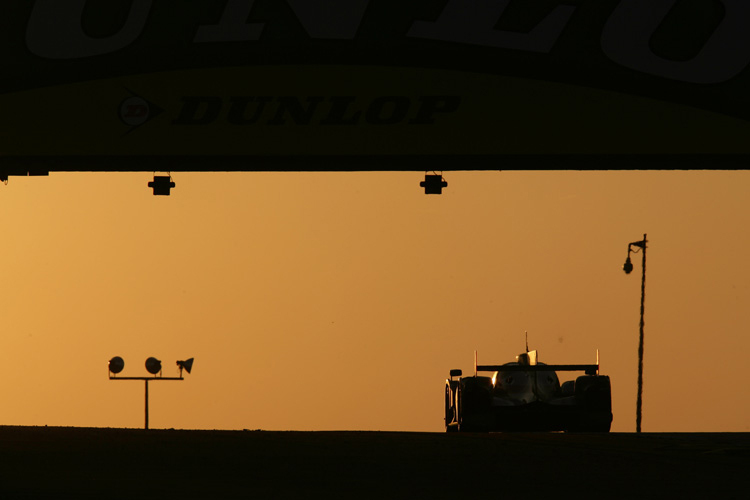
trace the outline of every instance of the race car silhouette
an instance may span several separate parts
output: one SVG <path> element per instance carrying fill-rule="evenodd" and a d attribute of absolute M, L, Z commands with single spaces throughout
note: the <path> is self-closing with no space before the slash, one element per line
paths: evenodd
<path fill-rule="evenodd" d="M 475 375 L 462 377 L 462 370 L 451 370 L 445 386 L 445 424 L 447 432 L 526 431 L 609 432 L 612 420 L 611 401 L 611 388 L 609 376 L 599 375 L 599 362 L 591 365 L 548 365 L 537 362 L 537 351 L 533 350 L 516 356 L 516 361 L 498 365 L 478 365 L 475 358 Z M 560 384 L 557 371 L 582 371 L 586 374 Z M 479 376 L 478 372 L 494 372 L 493 376 Z"/>

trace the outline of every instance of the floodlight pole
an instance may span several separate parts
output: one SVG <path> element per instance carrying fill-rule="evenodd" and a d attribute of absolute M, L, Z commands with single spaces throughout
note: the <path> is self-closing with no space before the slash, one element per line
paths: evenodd
<path fill-rule="evenodd" d="M 119 377 L 109 375 L 109 380 L 143 380 L 145 383 L 145 430 L 149 430 L 149 389 L 148 385 L 149 381 L 159 381 L 176 380 L 180 381 L 185 379 L 181 376 L 177 377 Z"/>

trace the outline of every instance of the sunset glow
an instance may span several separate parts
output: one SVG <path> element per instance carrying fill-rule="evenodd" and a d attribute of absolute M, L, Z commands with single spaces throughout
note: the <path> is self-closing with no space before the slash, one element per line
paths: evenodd
<path fill-rule="evenodd" d="M 172 173 L 176 186 L 169 197 L 152 197 L 146 173 L 57 173 L 41 178 L 15 178 L 0 188 L 2 336 L 0 340 L 0 425 L 139 427 L 143 424 L 143 384 L 113 384 L 107 378 L 107 361 L 117 355 L 126 361 L 122 376 L 147 376 L 143 363 L 150 355 L 162 360 L 164 376 L 179 376 L 175 361 L 196 357 L 192 372 L 180 383 L 150 385 L 152 428 L 443 431 L 443 385 L 451 368 L 471 372 L 475 349 L 485 363 L 511 362 L 525 347 L 524 331 L 543 363 L 592 363 L 599 348 L 602 373 L 612 377 L 614 431 L 634 431 L 640 286 L 639 257 L 632 275 L 622 273 L 628 243 L 649 235 L 645 329 L 643 431 L 749 431 L 750 392 L 741 388 L 750 346 L 746 333 L 750 325 L 750 200 L 750 171 L 542 171 L 538 172 L 444 172 L 448 186 L 440 196 L 422 194 L 422 173 Z"/>

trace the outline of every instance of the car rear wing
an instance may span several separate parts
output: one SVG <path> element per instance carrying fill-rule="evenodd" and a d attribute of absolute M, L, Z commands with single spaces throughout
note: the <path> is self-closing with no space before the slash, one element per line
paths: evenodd
<path fill-rule="evenodd" d="M 525 372 L 540 371 L 583 371 L 589 375 L 597 375 L 600 367 L 596 364 L 552 365 L 544 365 L 479 365 L 475 368 L 477 372 L 483 371 L 490 372 L 502 371 L 507 372 L 521 371 Z"/>
<path fill-rule="evenodd" d="M 475 377 L 478 372 L 495 372 L 499 371 L 508 372 L 521 371 L 525 372 L 542 371 L 583 371 L 588 375 L 599 375 L 599 352 L 597 349 L 596 364 L 568 364 L 560 365 L 538 364 L 536 358 L 536 351 L 527 352 L 525 359 L 519 359 L 520 364 L 488 365 L 479 365 L 477 361 L 477 354 L 475 350 Z"/>

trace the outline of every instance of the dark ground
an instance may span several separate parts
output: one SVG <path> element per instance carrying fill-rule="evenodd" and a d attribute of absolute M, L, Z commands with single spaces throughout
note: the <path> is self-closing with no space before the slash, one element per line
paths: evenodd
<path fill-rule="evenodd" d="M 198 431 L 25 427 L 0 427 L 0 499 L 31 498 L 74 499 L 143 499 L 292 498 L 467 499 L 479 494 L 498 499 L 519 496 L 534 498 L 551 495 L 560 498 L 749 498 L 747 474 L 750 469 L 750 433 L 649 434 L 464 434 L 377 432 Z"/>

